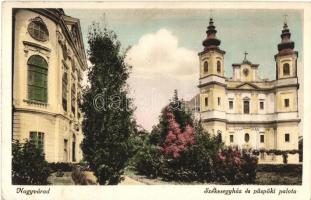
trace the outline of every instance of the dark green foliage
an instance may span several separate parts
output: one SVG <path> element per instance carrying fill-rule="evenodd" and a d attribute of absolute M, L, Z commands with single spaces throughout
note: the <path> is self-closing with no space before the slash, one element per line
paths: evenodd
<path fill-rule="evenodd" d="M 285 164 L 287 165 L 281 164 L 258 164 L 257 172 L 269 172 L 286 173 L 302 174 L 302 164 Z"/>
<path fill-rule="evenodd" d="M 134 166 L 138 173 L 150 177 L 154 178 L 160 175 L 161 173 L 161 169 L 163 160 L 162 155 L 158 147 L 153 145 L 145 145 L 135 156 L 135 162 Z"/>
<path fill-rule="evenodd" d="M 49 184 L 47 180 L 51 173 L 51 171 L 48 164 L 45 160 L 43 151 L 41 147 L 36 145 L 35 142 L 33 142 L 26 140 L 25 143 L 21 143 L 18 141 L 13 141 L 12 146 L 12 184 L 17 185 L 45 185 Z"/>
<path fill-rule="evenodd" d="M 136 127 L 132 117 L 133 114 L 132 101 L 128 96 L 126 81 L 129 76 L 130 67 L 124 62 L 124 55 L 120 53 L 120 44 L 114 32 L 102 28 L 97 24 L 93 24 L 90 28 L 88 38 L 89 47 L 88 52 L 89 59 L 92 65 L 88 74 L 89 86 L 84 89 L 83 94 L 83 99 L 80 106 L 84 114 L 83 127 L 84 139 L 81 145 L 85 160 L 89 163 L 90 169 L 94 172 L 99 184 L 116 184 L 120 182 L 125 167 L 132 151 L 129 139 L 132 133 Z M 93 103 L 100 96 L 99 101 L 100 105 Z"/>
<path fill-rule="evenodd" d="M 74 164 L 70 163 L 60 162 L 51 162 L 53 163 L 49 163 L 49 166 L 52 172 L 56 172 L 60 170 L 64 172 L 68 172 L 72 171 Z"/>

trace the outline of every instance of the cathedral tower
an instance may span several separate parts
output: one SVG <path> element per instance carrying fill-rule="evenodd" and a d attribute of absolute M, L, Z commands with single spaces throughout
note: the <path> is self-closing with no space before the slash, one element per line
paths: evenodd
<path fill-rule="evenodd" d="M 207 36 L 203 43 L 202 43 L 204 47 L 203 51 L 199 53 L 200 67 L 200 78 L 199 82 L 200 94 L 200 103 L 201 119 L 204 125 L 209 132 L 213 134 L 221 134 L 225 132 L 225 121 L 224 123 L 226 106 L 225 107 L 226 99 L 226 95 L 225 90 L 226 84 L 224 74 L 224 56 L 225 52 L 219 48 L 221 42 L 216 36 L 217 31 L 214 23 L 213 18 L 210 18 L 209 25 L 206 32 Z"/>

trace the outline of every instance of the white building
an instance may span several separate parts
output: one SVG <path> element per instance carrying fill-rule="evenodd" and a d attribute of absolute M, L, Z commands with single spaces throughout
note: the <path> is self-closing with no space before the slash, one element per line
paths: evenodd
<path fill-rule="evenodd" d="M 278 52 L 275 56 L 276 66 L 276 79 L 271 81 L 260 79 L 258 71 L 260 67 L 258 64 L 254 64 L 247 60 L 247 53 L 245 53 L 245 58 L 241 63 L 232 65 L 233 69 L 233 78 L 226 78 L 224 75 L 224 58 L 225 52 L 219 48 L 220 40 L 216 38 L 216 31 L 212 18 L 210 21 L 207 32 L 207 37 L 203 42 L 204 50 L 199 53 L 200 65 L 200 76 L 199 80 L 200 98 L 200 117 L 206 130 L 210 133 L 214 134 L 221 133 L 222 138 L 226 145 L 237 145 L 242 148 L 288 150 L 298 150 L 299 127 L 300 119 L 298 109 L 298 90 L 299 86 L 297 72 L 297 62 L 298 52 L 294 50 L 294 42 L 289 39 L 291 35 L 286 22 L 284 24 L 281 36 L 281 41 L 278 45 Z M 265 162 L 280 163 L 283 161 L 281 156 L 261 154 L 260 158 L 260 162 Z M 289 163 L 298 163 L 298 154 L 293 155 L 289 153 L 288 160 Z"/>
<path fill-rule="evenodd" d="M 42 143 L 46 160 L 50 162 L 77 162 L 82 159 L 82 153 L 80 146 L 83 136 L 81 129 L 82 116 L 77 104 L 81 94 L 81 90 L 82 72 L 87 69 L 86 57 L 81 32 L 79 20 L 70 16 L 66 16 L 62 9 L 14 9 L 13 14 L 13 127 L 13 139 L 23 140 L 37 138 L 38 143 Z"/>

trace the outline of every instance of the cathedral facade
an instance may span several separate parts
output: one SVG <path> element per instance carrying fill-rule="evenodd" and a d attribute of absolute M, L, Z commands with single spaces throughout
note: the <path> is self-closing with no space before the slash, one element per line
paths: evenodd
<path fill-rule="evenodd" d="M 80 148 L 80 144 L 83 138 L 81 127 L 82 119 L 82 114 L 78 107 L 78 102 L 81 95 L 82 72 L 87 68 L 86 56 L 82 38 L 80 23 L 78 19 L 66 15 L 62 9 L 13 9 L 13 96 L 12 100 L 13 108 L 13 139 L 23 142 L 24 139 L 33 140 L 42 146 L 45 154 L 45 159 L 49 162 L 79 162 L 82 158 L 82 152 Z"/>
<path fill-rule="evenodd" d="M 200 67 L 199 88 L 200 92 L 199 103 L 200 101 L 199 115 L 204 127 L 209 133 L 216 134 L 221 134 L 223 142 L 229 146 L 237 146 L 243 149 L 290 150 L 298 150 L 299 126 L 300 120 L 298 106 L 298 93 L 299 85 L 297 71 L 297 62 L 298 52 L 294 50 L 294 42 L 290 40 L 291 34 L 286 22 L 285 21 L 281 35 L 281 41 L 278 45 L 278 53 L 274 56 L 276 64 L 276 76 L 275 80 L 270 80 L 261 79 L 258 72 L 259 64 L 255 64 L 247 60 L 247 52 L 242 63 L 232 64 L 233 72 L 232 78 L 226 78 L 224 75 L 224 60 L 225 52 L 219 48 L 221 42 L 216 36 L 217 30 L 211 17 L 207 31 L 207 37 L 203 42 L 204 50 L 199 53 Z M 271 154 L 261 153 L 259 157 L 259 162 L 264 163 L 283 163 L 282 156 L 278 156 Z M 299 154 L 288 154 L 288 163 L 299 163 Z"/>

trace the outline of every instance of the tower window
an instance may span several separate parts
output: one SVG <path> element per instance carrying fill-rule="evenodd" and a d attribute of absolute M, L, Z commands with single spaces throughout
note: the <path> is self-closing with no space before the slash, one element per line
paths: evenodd
<path fill-rule="evenodd" d="M 260 101 L 260 110 L 264 110 L 264 102 L 262 101 Z"/>
<path fill-rule="evenodd" d="M 205 97 L 205 105 L 207 108 L 208 104 L 208 97 Z"/>
<path fill-rule="evenodd" d="M 288 99 L 284 99 L 284 105 L 285 107 L 289 107 L 289 99 L 287 98 Z"/>
<path fill-rule="evenodd" d="M 287 133 L 285 135 L 285 142 L 290 142 L 290 135 L 291 134 Z"/>
<path fill-rule="evenodd" d="M 43 102 L 47 102 L 47 83 L 48 69 L 48 65 L 45 59 L 42 57 L 38 55 L 34 55 L 29 58 L 27 63 L 28 67 L 28 98 L 31 100 L 39 101 Z"/>
<path fill-rule="evenodd" d="M 219 61 L 217 61 L 217 72 L 220 73 L 221 73 L 221 62 Z"/>
<path fill-rule="evenodd" d="M 246 133 L 244 137 L 245 142 L 249 142 L 250 137 L 248 133 Z"/>
<path fill-rule="evenodd" d="M 243 104 L 244 106 L 244 112 L 245 114 L 249 114 L 250 113 L 249 102 L 248 100 L 244 100 Z"/>
<path fill-rule="evenodd" d="M 260 135 L 260 143 L 264 143 L 264 135 Z"/>
<path fill-rule="evenodd" d="M 229 109 L 232 110 L 233 108 L 233 101 L 231 99 L 229 102 Z"/>
<path fill-rule="evenodd" d="M 284 63 L 286 64 L 283 64 L 283 75 L 286 76 L 290 75 L 290 67 L 288 63 Z"/>
<path fill-rule="evenodd" d="M 221 104 L 221 99 L 222 98 L 218 97 L 218 106 L 222 105 Z"/>
<path fill-rule="evenodd" d="M 208 72 L 208 62 L 206 60 L 204 63 L 204 72 Z"/>

